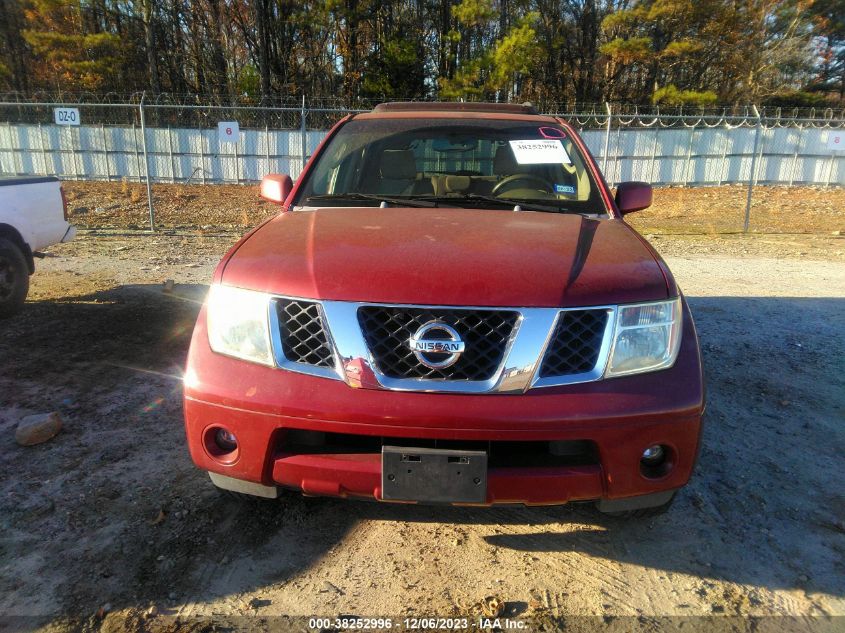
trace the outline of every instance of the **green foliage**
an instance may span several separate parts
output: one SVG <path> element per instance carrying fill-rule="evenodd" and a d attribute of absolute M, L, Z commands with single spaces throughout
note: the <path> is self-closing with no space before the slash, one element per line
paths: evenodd
<path fill-rule="evenodd" d="M 659 105 L 682 106 L 697 106 L 701 107 L 714 105 L 718 99 L 716 93 L 712 91 L 705 91 L 679 90 L 675 85 L 669 85 L 655 91 L 652 96 L 652 102 Z"/>
<path fill-rule="evenodd" d="M 699 53 L 705 48 L 703 42 L 684 39 L 669 42 L 661 52 L 661 56 L 665 58 L 675 57 L 680 58 L 690 56 Z"/>
<path fill-rule="evenodd" d="M 539 14 L 531 12 L 522 17 L 502 38 L 493 42 L 491 46 L 483 49 L 472 59 L 464 62 L 451 78 L 439 78 L 440 97 L 449 99 L 464 98 L 476 99 L 490 96 L 501 91 L 507 93 L 518 76 L 530 74 L 543 52 L 537 41 L 535 25 L 539 19 Z"/>
<path fill-rule="evenodd" d="M 751 102 L 785 87 L 797 87 L 808 79 L 807 70 L 812 66 L 811 19 L 805 10 L 810 0 L 635 0 L 628 8 L 609 14 L 602 22 L 602 32 L 609 39 L 599 50 L 609 59 L 608 96 L 612 99 L 637 95 L 666 103 L 698 103 L 710 101 L 710 93 L 715 93 L 717 102 Z"/>
<path fill-rule="evenodd" d="M 257 100 L 260 96 L 260 78 L 258 70 L 255 65 L 250 63 L 242 67 L 239 72 L 236 83 L 237 89 L 239 95 L 244 95 Z"/>
<path fill-rule="evenodd" d="M 33 90 L 200 93 L 203 98 L 228 102 L 234 94 L 267 101 L 303 94 L 313 99 L 342 99 L 351 105 L 361 98 L 390 99 L 427 97 L 562 102 L 630 101 L 681 104 L 713 103 L 759 103 L 768 99 L 807 103 L 818 99 L 798 93 L 813 88 L 845 102 L 845 14 L 841 0 L 624 0 L 601 1 L 527 0 L 81 0 L 0 0 L 0 89 Z"/>
<path fill-rule="evenodd" d="M 695 12 L 697 6 L 701 6 L 701 0 L 697 2 L 693 2 L 689 0 L 654 0 L 651 2 L 644 2 L 639 6 L 648 8 L 644 19 L 651 21 L 661 20 L 667 22 L 672 22 L 674 21 L 683 22 L 687 20 L 689 16 Z"/>
<path fill-rule="evenodd" d="M 459 4 L 452 6 L 451 11 L 454 18 L 464 27 L 483 27 L 497 15 L 492 0 L 462 0 Z"/>
<path fill-rule="evenodd" d="M 537 34 L 534 28 L 534 24 L 539 18 L 539 14 L 531 13 L 526 16 L 498 42 L 492 56 L 492 67 L 488 86 L 496 90 L 506 89 L 516 74 L 530 74 L 537 60 L 542 54 L 542 50 L 537 41 Z"/>
<path fill-rule="evenodd" d="M 485 96 L 485 88 L 483 84 L 483 75 L 491 66 L 490 55 L 484 56 L 464 64 L 458 69 L 452 78 L 438 78 L 440 98 L 448 100 L 465 99 L 476 99 Z"/>
<path fill-rule="evenodd" d="M 23 32 L 24 38 L 31 47 L 35 55 L 41 58 L 52 70 L 55 82 L 62 84 L 65 89 L 80 89 L 96 90 L 108 83 L 118 64 L 118 51 L 120 44 L 120 39 L 117 35 L 105 33 L 85 34 L 67 34 L 45 31 L 27 30 Z"/>
<path fill-rule="evenodd" d="M 363 76 L 362 89 L 362 94 L 367 97 L 376 98 L 406 98 L 419 92 L 424 81 L 424 72 L 423 63 L 413 42 L 405 39 L 391 39 L 383 43 L 379 51 L 371 54 L 368 58 Z"/>
<path fill-rule="evenodd" d="M 842 0 L 815 0 L 810 8 L 817 36 L 816 42 L 819 47 L 819 56 L 816 68 L 818 73 L 814 83 L 827 89 L 836 90 L 840 100 L 845 100 L 845 7 Z"/>
<path fill-rule="evenodd" d="M 82 3 L 75 0 L 32 0 L 32 6 L 25 14 L 30 27 L 22 31 L 22 35 L 52 83 L 66 90 L 80 89 L 95 90 L 114 83 L 114 76 L 119 67 L 121 39 L 117 34 L 105 32 L 86 33 L 79 28 L 82 21 Z"/>
<path fill-rule="evenodd" d="M 767 98 L 762 104 L 766 106 L 777 107 L 817 108 L 836 107 L 835 100 L 826 95 L 816 92 L 794 90 L 777 93 Z"/>
<path fill-rule="evenodd" d="M 600 52 L 609 57 L 622 64 L 628 64 L 649 59 L 653 53 L 652 48 L 652 41 L 650 37 L 644 36 L 627 38 L 626 39 L 618 37 L 605 44 L 600 47 Z"/>
<path fill-rule="evenodd" d="M 601 24 L 602 29 L 606 32 L 611 32 L 623 29 L 629 29 L 635 27 L 638 23 L 647 18 L 647 11 L 645 11 L 643 5 L 635 5 L 632 9 L 621 10 L 611 13 L 604 18 Z"/>

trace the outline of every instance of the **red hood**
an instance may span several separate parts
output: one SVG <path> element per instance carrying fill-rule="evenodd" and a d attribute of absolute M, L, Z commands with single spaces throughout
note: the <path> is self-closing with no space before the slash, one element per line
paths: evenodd
<path fill-rule="evenodd" d="M 313 211 L 286 212 L 263 226 L 243 243 L 224 268 L 223 283 L 281 295 L 337 300 L 411 304 L 528 307 L 566 307 L 657 300 L 667 297 L 667 282 L 652 252 L 627 225 L 617 220 L 592 220 L 578 215 L 443 208 L 326 208 Z"/>

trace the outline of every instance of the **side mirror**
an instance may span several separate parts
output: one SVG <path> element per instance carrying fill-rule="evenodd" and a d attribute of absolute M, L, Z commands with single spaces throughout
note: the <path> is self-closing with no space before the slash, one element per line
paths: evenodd
<path fill-rule="evenodd" d="M 268 174 L 262 179 L 260 189 L 260 196 L 269 201 L 279 204 L 283 204 L 294 187 L 291 177 L 286 174 Z"/>
<path fill-rule="evenodd" d="M 615 198 L 618 207 L 623 215 L 629 213 L 647 208 L 652 205 L 653 197 L 653 191 L 651 185 L 645 182 L 633 181 L 620 183 L 617 187 Z"/>

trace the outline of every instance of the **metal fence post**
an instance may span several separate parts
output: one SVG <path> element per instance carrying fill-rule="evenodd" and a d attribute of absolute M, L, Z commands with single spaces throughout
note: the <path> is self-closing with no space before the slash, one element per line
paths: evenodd
<path fill-rule="evenodd" d="M 756 186 L 759 181 L 759 172 L 761 168 L 764 164 L 763 162 L 766 148 L 767 140 L 765 132 L 766 132 L 765 128 L 761 130 L 758 154 L 757 156 L 758 162 L 758 166 L 755 172 L 754 177 L 754 185 Z"/>
<path fill-rule="evenodd" d="M 800 150 L 803 130 L 803 126 L 800 123 L 798 126 L 798 131 L 796 137 L 796 141 L 792 164 L 790 171 L 790 178 L 789 185 L 793 186 L 795 179 L 795 175 L 797 166 L 799 150 Z"/>
<path fill-rule="evenodd" d="M 833 180 L 833 175 L 834 167 L 836 160 L 836 150 L 831 150 L 831 154 L 828 169 L 828 173 L 826 185 L 828 187 L 832 186 Z"/>
<path fill-rule="evenodd" d="M 653 182 L 656 180 L 654 172 L 655 171 L 656 159 L 657 148 L 659 139 L 659 128 L 657 123 L 655 121 L 654 137 L 651 152 L 649 171 L 647 182 Z"/>
<path fill-rule="evenodd" d="M 607 177 L 608 158 L 609 148 L 609 140 L 611 128 L 611 106 L 606 101 L 605 106 L 607 114 L 607 120 L 605 138 L 603 157 L 603 171 L 606 179 Z"/>
<path fill-rule="evenodd" d="M 241 178 L 241 158 L 239 154 L 238 147 L 241 141 L 241 134 L 239 133 L 238 139 L 232 144 L 233 148 L 235 169 L 235 179 L 237 184 L 240 184 Z"/>
<path fill-rule="evenodd" d="M 143 106 L 145 97 L 143 92 L 139 105 L 142 139 L 142 149 L 144 156 L 146 181 L 150 226 L 150 231 L 155 233 L 155 219 L 150 177 L 150 166 L 147 148 L 144 108 Z"/>
<path fill-rule="evenodd" d="M 83 148 L 82 143 L 82 131 L 81 126 L 70 126 L 72 146 L 74 149 L 74 164 L 77 175 L 76 180 L 84 179 L 88 176 L 86 169 L 84 157 L 82 155 Z M 73 134 L 74 130 L 77 134 Z"/>
<path fill-rule="evenodd" d="M 755 132 L 751 166 L 749 175 L 747 197 L 745 212 L 744 227 L 744 232 L 748 232 L 750 224 L 750 214 L 753 188 L 756 178 L 757 154 L 762 126 L 762 119 L 756 105 L 752 105 L 752 109 L 757 120 Z"/>
<path fill-rule="evenodd" d="M 173 150 L 172 137 L 172 129 L 170 125 L 168 125 L 168 150 L 171 180 L 171 183 L 175 183 L 175 170 Z"/>
<path fill-rule="evenodd" d="M 731 128 L 726 122 L 723 134 L 723 140 L 720 164 L 719 178 L 717 186 L 721 186 L 723 182 L 729 174 L 729 168 L 726 160 L 727 150 L 729 142 L 729 133 Z"/>
<path fill-rule="evenodd" d="M 109 153 L 107 136 L 105 130 L 104 124 L 101 124 L 101 133 L 103 144 L 104 155 L 106 168 L 107 181 L 111 183 L 111 169 L 109 157 Z"/>
<path fill-rule="evenodd" d="M 39 142 L 41 156 L 42 162 L 42 174 L 48 174 L 46 152 L 45 144 L 44 144 L 42 124 L 39 122 L 37 127 Z"/>
<path fill-rule="evenodd" d="M 307 161 L 307 137 L 306 118 L 305 97 L 304 94 L 302 98 L 301 115 L 301 132 L 302 154 L 302 172 L 304 172 Z"/>
<path fill-rule="evenodd" d="M 615 184 L 617 180 L 621 180 L 621 175 L 622 169 L 620 157 L 621 151 L 621 131 L 623 124 L 621 116 L 617 128 L 617 135 L 614 153 L 613 156 L 613 177 L 610 181 Z"/>
<path fill-rule="evenodd" d="M 694 139 L 695 131 L 695 127 L 694 125 L 690 127 L 690 132 L 688 142 L 685 166 L 684 167 L 684 180 L 683 184 L 685 187 L 689 185 L 690 177 L 690 168 L 692 156 L 692 151 Z"/>
<path fill-rule="evenodd" d="M 138 147 L 137 130 L 135 122 L 133 120 L 132 129 L 132 134 L 136 168 L 137 180 L 138 183 L 142 182 L 141 177 L 141 169 L 139 153 Z"/>
<path fill-rule="evenodd" d="M 264 174 L 268 174 L 272 172 L 270 165 L 270 146 L 269 129 L 266 123 L 264 128 L 265 134 L 264 138 L 265 142 L 265 159 L 266 161 Z"/>
<path fill-rule="evenodd" d="M 206 163 L 205 148 L 205 131 L 201 129 L 199 131 L 199 143 L 201 159 L 200 167 L 202 182 L 204 186 L 206 183 L 206 172 L 205 167 Z"/>
<path fill-rule="evenodd" d="M 79 167 L 78 162 L 77 162 L 75 138 L 73 134 L 73 129 L 69 126 L 65 126 L 64 130 L 67 132 L 64 136 L 69 139 L 69 145 L 70 149 L 68 151 L 70 157 L 70 161 L 73 165 L 73 180 L 80 180 Z"/>
<path fill-rule="evenodd" d="M 23 148 L 19 138 L 16 144 L 14 135 L 12 133 L 11 123 L 7 123 L 9 141 L 9 145 L 12 155 L 12 166 L 18 175 L 22 175 L 24 173 L 23 160 Z"/>

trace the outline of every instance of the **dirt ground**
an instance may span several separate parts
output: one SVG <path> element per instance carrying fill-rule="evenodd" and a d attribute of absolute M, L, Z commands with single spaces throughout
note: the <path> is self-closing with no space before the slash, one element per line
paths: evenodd
<path fill-rule="evenodd" d="M 176 229 L 235 229 L 254 225 L 276 212 L 276 206 L 259 198 L 256 186 L 221 185 L 215 186 L 155 184 L 152 188 L 157 227 Z M 698 234 L 742 232 L 747 198 L 747 187 L 740 185 L 693 188 L 670 187 L 656 189 L 653 207 L 630 216 L 631 223 L 643 233 Z M 773 233 L 826 233 L 845 230 L 845 188 L 756 186 L 753 193 L 750 228 L 752 232 Z M 81 228 L 144 229 L 149 226 L 149 212 L 145 186 L 137 183 L 74 182 L 65 182 L 73 222 Z"/>
<path fill-rule="evenodd" d="M 145 235 L 129 230 L 88 232 L 41 260 L 25 310 L 0 328 L 0 630 L 212 630 L 207 618 L 239 628 L 269 629 L 278 615 L 386 616 L 470 614 L 485 595 L 506 601 L 506 615 L 522 618 L 538 630 L 592 630 L 596 625 L 653 631 L 668 615 L 681 624 L 703 622 L 742 631 L 747 622 L 729 616 L 808 616 L 838 627 L 845 612 L 845 495 L 841 488 L 845 442 L 845 237 L 837 236 L 845 206 L 839 197 L 801 212 L 808 218 L 829 214 L 809 235 L 673 235 L 667 226 L 651 225 L 650 238 L 666 259 L 688 297 L 699 329 L 708 379 L 708 413 L 698 471 L 668 514 L 650 520 L 609 520 L 589 507 L 469 509 L 418 507 L 290 496 L 278 503 L 245 506 L 220 496 L 188 457 L 181 421 L 181 372 L 193 323 L 215 264 L 240 231 L 237 199 L 216 187 L 204 232 Z M 25 449 L 14 444 L 14 428 L 21 415 L 57 409 L 66 423 L 62 433 L 46 444 Z M 782 630 L 803 620 L 765 617 L 753 626 Z M 126 229 L 136 221 L 134 210 L 107 220 L 101 224 Z M 75 196 L 74 222 L 100 215 L 77 210 L 94 192 Z M 252 201 L 245 225 L 269 212 Z M 177 281 L 173 294 L 161 291 L 165 278 Z M 172 227 L 179 225 L 174 201 Z"/>

